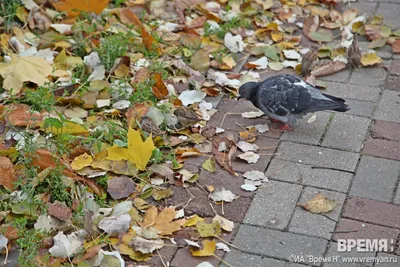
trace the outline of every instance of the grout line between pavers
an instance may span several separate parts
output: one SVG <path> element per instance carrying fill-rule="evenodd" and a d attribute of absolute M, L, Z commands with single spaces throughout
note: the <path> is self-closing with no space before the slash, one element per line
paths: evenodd
<path fill-rule="evenodd" d="M 346 216 L 342 216 L 344 217 L 339 217 L 342 218 L 349 219 L 349 220 L 365 223 L 370 224 L 375 226 L 379 226 L 392 229 L 400 230 L 400 226 L 397 227 L 389 226 L 377 223 L 363 220 L 355 218 L 348 217 Z M 386 203 L 389 204 L 391 203 Z"/>
<path fill-rule="evenodd" d="M 395 204 L 393 205 L 397 205 L 398 204 L 394 203 L 395 197 L 396 199 L 397 190 L 399 189 L 400 183 L 400 171 L 399 171 L 398 175 L 397 179 L 398 178 L 394 187 L 392 197 L 390 201 L 390 203 Z"/>

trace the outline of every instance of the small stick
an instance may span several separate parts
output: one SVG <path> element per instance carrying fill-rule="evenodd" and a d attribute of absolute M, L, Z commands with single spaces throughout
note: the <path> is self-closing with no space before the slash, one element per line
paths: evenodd
<path fill-rule="evenodd" d="M 228 263 L 214 254 L 212 255 L 215 257 L 223 263 L 229 267 L 234 267 Z"/>

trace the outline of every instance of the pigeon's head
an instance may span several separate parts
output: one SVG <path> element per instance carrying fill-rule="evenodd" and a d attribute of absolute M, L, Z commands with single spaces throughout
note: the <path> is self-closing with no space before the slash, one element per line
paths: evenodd
<path fill-rule="evenodd" d="M 238 99 L 243 98 L 244 98 L 251 101 L 252 99 L 256 97 L 257 93 L 257 87 L 258 83 L 256 82 L 248 82 L 244 84 L 239 88 L 239 94 Z"/>

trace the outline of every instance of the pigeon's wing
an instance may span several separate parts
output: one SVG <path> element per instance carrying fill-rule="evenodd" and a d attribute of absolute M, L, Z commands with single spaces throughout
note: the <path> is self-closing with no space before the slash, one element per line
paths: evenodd
<path fill-rule="evenodd" d="M 267 115 L 274 114 L 282 117 L 286 117 L 291 114 L 297 114 L 300 116 L 306 113 L 313 100 L 312 92 L 310 90 L 310 85 L 295 76 L 287 75 L 279 75 L 274 79 L 269 79 L 265 82 L 259 85 L 258 96 L 258 103 L 260 107 Z"/>

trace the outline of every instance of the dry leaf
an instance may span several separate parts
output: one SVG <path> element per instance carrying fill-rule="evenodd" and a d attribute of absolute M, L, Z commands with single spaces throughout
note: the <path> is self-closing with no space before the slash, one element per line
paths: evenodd
<path fill-rule="evenodd" d="M 317 194 L 315 197 L 303 204 L 298 204 L 295 206 L 301 207 L 311 212 L 312 213 L 326 213 L 331 211 L 336 207 L 337 203 L 333 200 L 328 199 L 328 198 L 321 194 Z"/>
<path fill-rule="evenodd" d="M 11 125 L 21 127 L 35 127 L 39 126 L 42 120 L 42 117 L 40 113 L 30 111 L 30 107 L 28 105 L 22 104 L 13 104 L 8 107 L 11 110 L 4 115 L 6 119 Z"/>
<path fill-rule="evenodd" d="M 223 188 L 219 189 L 217 189 L 212 192 L 209 196 L 209 198 L 216 202 L 224 201 L 225 202 L 231 202 L 236 199 L 236 195 L 234 194 L 229 190 L 227 190 Z"/>
<path fill-rule="evenodd" d="M 156 207 L 152 206 L 146 211 L 143 222 L 138 223 L 142 227 L 153 227 L 161 231 L 162 235 L 170 235 L 175 232 L 181 229 L 180 223 L 176 221 L 172 221 L 176 215 L 175 208 L 169 207 L 171 208 L 164 208 L 164 210 L 159 213 Z"/>
<path fill-rule="evenodd" d="M 204 169 L 212 173 L 214 173 L 216 171 L 216 167 L 214 158 L 212 157 L 209 158 L 205 161 L 204 161 L 202 165 L 203 169 Z"/>
<path fill-rule="evenodd" d="M 50 204 L 48 210 L 48 214 L 55 217 L 60 220 L 70 220 L 72 217 L 72 212 L 70 208 L 64 203 L 63 202 L 55 201 L 54 203 Z"/>
<path fill-rule="evenodd" d="M 223 168 L 232 174 L 236 176 L 237 176 L 237 173 L 233 170 L 232 165 L 232 159 L 237 150 L 236 144 L 235 143 L 231 138 L 227 137 L 222 138 L 220 137 L 215 137 L 212 142 L 212 155 L 213 153 L 215 159 L 222 168 Z M 228 153 L 219 150 L 219 145 L 224 142 L 229 150 Z"/>
<path fill-rule="evenodd" d="M 74 159 L 71 164 L 71 168 L 74 170 L 80 170 L 86 167 L 90 166 L 93 161 L 93 160 L 92 156 L 91 156 L 86 153 L 85 153 L 75 158 Z"/>
<path fill-rule="evenodd" d="M 118 161 L 123 160 L 129 160 L 137 166 L 139 170 L 145 170 L 147 164 L 151 157 L 152 153 L 155 148 L 151 135 L 147 139 L 147 140 L 143 142 L 139 131 L 134 130 L 131 128 L 129 128 L 128 133 L 128 147 L 126 148 L 119 147 L 115 145 L 112 147 L 107 148 L 108 155 L 107 159 Z"/>
<path fill-rule="evenodd" d="M 248 162 L 249 163 L 257 163 L 260 157 L 259 155 L 253 152 L 245 152 L 245 153 L 238 156 L 238 158 L 239 158 Z"/>
<path fill-rule="evenodd" d="M 196 249 L 192 247 L 191 247 L 190 251 L 191 250 L 193 256 L 201 257 L 202 256 L 210 256 L 214 255 L 216 248 L 216 241 L 214 240 L 204 240 L 203 243 L 203 249 Z"/>
<path fill-rule="evenodd" d="M 0 185 L 1 185 L 5 187 L 11 191 L 14 191 L 15 187 L 14 183 L 17 182 L 18 179 L 15 173 L 14 167 L 11 161 L 11 160 L 4 156 L 0 156 L 0 174 L 1 172 L 0 179 Z"/>
<path fill-rule="evenodd" d="M 100 14 L 107 6 L 109 2 L 109 0 L 50 0 L 51 4 L 53 5 L 56 10 L 67 13 L 69 17 L 74 17 L 78 16 L 81 12 L 81 11 L 90 13 L 93 12 L 97 14 Z"/>
<path fill-rule="evenodd" d="M 364 66 L 372 66 L 383 62 L 383 60 L 375 53 L 366 53 L 361 56 L 361 64 Z"/>
<path fill-rule="evenodd" d="M 333 62 L 328 62 L 324 64 L 318 66 L 311 71 L 311 75 L 317 77 L 319 77 L 333 74 L 334 73 L 338 72 L 346 68 L 346 64 L 342 62 L 338 61 L 331 61 Z"/>
<path fill-rule="evenodd" d="M 53 69 L 49 61 L 42 58 L 34 57 L 22 57 L 16 56 L 8 63 L 4 63 L 0 64 L 0 75 L 4 78 L 3 87 L 8 90 L 12 89 L 12 93 L 15 94 L 19 93 L 22 87 L 24 82 L 33 82 L 40 86 L 44 85 L 48 81 L 47 78 L 52 73 Z"/>
<path fill-rule="evenodd" d="M 123 176 L 119 177 L 115 177 L 108 180 L 107 182 L 108 188 L 107 186 L 107 191 L 111 196 L 112 198 L 116 200 L 125 198 L 129 196 L 135 191 L 135 187 L 136 185 L 132 180 L 132 179 L 126 176 Z"/>

